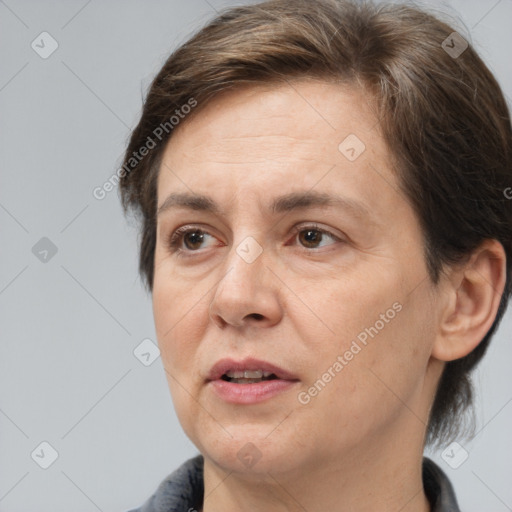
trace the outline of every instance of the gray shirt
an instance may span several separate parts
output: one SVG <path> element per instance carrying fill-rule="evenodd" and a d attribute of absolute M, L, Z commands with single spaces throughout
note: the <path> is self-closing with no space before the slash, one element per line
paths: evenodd
<path fill-rule="evenodd" d="M 149 499 L 139 508 L 127 512 L 197 512 L 202 506 L 204 492 L 203 477 L 203 459 L 202 454 L 188 460 L 162 481 L 157 489 Z M 431 506 L 431 512 L 460 512 L 453 488 L 447 476 L 436 463 L 427 457 L 423 457 L 422 473 L 425 492 Z"/>

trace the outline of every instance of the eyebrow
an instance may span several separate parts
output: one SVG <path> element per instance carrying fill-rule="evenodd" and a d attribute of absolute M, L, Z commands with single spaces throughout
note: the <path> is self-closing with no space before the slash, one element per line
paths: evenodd
<path fill-rule="evenodd" d="M 372 216 L 369 210 L 363 203 L 349 198 L 316 191 L 304 191 L 302 192 L 294 192 L 279 196 L 273 199 L 269 207 L 269 211 L 275 214 L 321 206 L 327 207 L 332 206 L 348 211 L 357 217 L 368 221 L 372 221 Z M 174 208 L 184 208 L 197 211 L 204 211 L 219 215 L 223 214 L 222 209 L 214 200 L 207 196 L 199 194 L 187 193 L 171 193 L 160 206 L 157 211 L 157 217 Z"/>

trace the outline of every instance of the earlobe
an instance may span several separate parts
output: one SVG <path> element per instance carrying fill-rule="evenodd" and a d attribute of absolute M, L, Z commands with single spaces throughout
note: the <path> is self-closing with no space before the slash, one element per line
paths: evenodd
<path fill-rule="evenodd" d="M 485 336 L 491 327 L 495 319 L 506 282 L 506 255 L 502 245 L 496 240 L 485 240 L 473 253 L 470 259 L 462 267 L 458 267 L 451 272 L 444 287 L 445 301 L 440 301 L 445 309 L 439 312 L 440 323 L 431 356 L 443 361 L 450 361 L 464 357 L 475 349 Z"/>

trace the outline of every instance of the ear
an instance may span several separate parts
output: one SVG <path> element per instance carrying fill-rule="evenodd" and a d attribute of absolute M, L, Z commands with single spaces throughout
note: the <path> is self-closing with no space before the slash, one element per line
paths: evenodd
<path fill-rule="evenodd" d="M 502 245 L 496 240 L 485 240 L 472 254 L 468 261 L 462 266 L 456 266 L 448 271 L 447 283 L 443 288 L 443 299 L 438 304 L 444 309 L 438 312 L 440 321 L 431 356 L 443 361 L 450 361 L 464 357 L 475 349 L 485 336 L 491 327 L 495 319 L 506 282 L 506 255 Z"/>

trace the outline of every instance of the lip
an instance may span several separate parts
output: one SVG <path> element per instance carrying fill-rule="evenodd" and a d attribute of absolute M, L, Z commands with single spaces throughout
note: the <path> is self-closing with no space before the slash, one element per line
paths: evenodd
<path fill-rule="evenodd" d="M 251 371 L 260 370 L 273 373 L 276 375 L 277 379 L 284 380 L 298 380 L 296 376 L 274 364 L 261 360 L 253 358 L 249 358 L 239 361 L 232 359 L 226 358 L 218 361 L 212 368 L 207 376 L 207 380 L 212 381 L 220 379 L 224 374 L 231 370 L 236 371 L 240 371 L 247 370 Z"/>
<path fill-rule="evenodd" d="M 219 397 L 226 402 L 236 404 L 255 404 L 269 399 L 289 389 L 297 384 L 299 380 L 289 372 L 278 366 L 268 362 L 252 358 L 248 358 L 241 361 L 236 361 L 232 359 L 223 359 L 217 362 L 212 368 L 207 379 L 207 384 L 215 393 Z M 277 378 L 250 384 L 238 384 L 223 380 L 221 377 L 230 370 L 234 371 L 253 370 L 261 370 L 265 372 L 270 372 L 275 374 Z"/>

